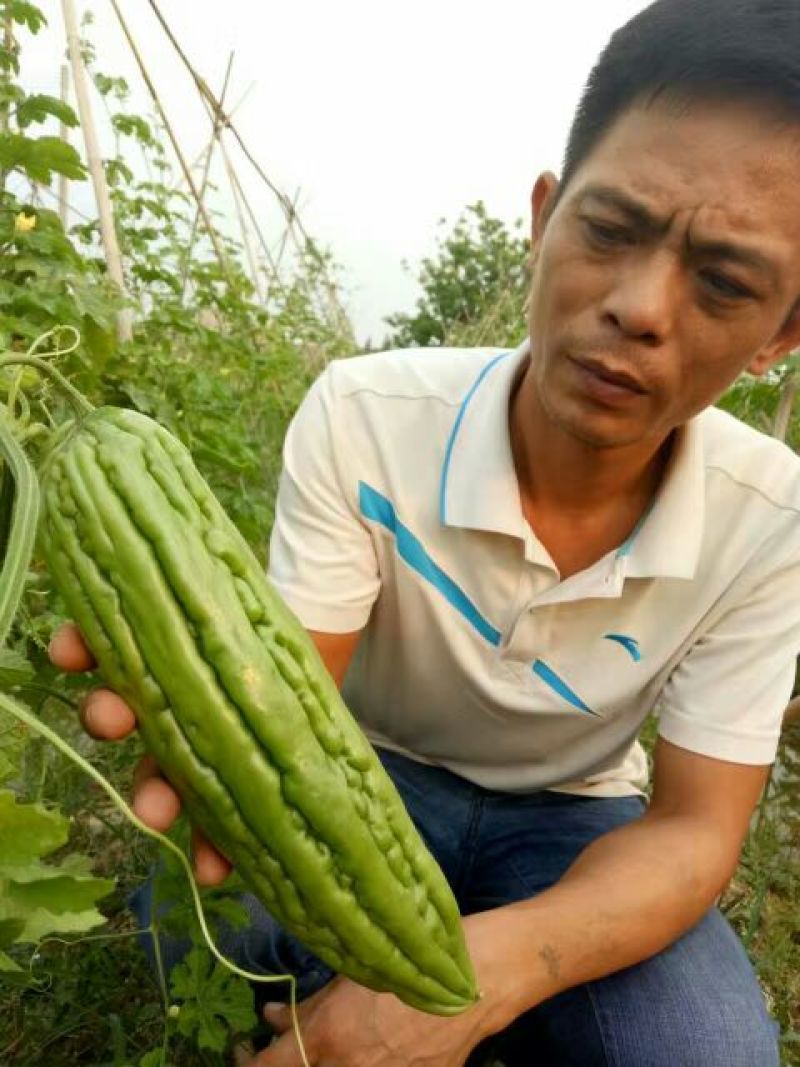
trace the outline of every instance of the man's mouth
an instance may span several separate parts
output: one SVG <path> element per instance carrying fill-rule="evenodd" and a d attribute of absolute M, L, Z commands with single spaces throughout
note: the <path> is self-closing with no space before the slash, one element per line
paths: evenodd
<path fill-rule="evenodd" d="M 646 393 L 646 389 L 639 379 L 628 371 L 608 364 L 602 361 L 584 358 L 568 357 L 579 367 L 601 381 L 619 389 L 642 395 Z"/>

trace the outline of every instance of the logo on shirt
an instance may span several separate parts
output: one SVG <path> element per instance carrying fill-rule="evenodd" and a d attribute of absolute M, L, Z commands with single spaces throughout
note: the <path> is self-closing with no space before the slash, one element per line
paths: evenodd
<path fill-rule="evenodd" d="M 610 634 L 604 635 L 605 638 L 616 642 L 624 648 L 631 656 L 634 662 L 639 662 L 642 658 L 642 656 L 637 639 L 621 634 Z"/>

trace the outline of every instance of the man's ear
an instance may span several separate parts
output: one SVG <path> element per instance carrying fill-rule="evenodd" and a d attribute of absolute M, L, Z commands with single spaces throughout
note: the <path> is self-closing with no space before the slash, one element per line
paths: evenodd
<path fill-rule="evenodd" d="M 560 183 L 553 172 L 548 171 L 540 174 L 534 185 L 531 196 L 532 220 L 531 243 L 535 247 L 542 238 L 548 221 L 556 205 Z"/>
<path fill-rule="evenodd" d="M 794 350 L 800 347 L 800 298 L 795 303 L 788 317 L 774 338 L 763 347 L 747 366 L 747 370 L 752 374 L 758 376 L 762 375 Z"/>

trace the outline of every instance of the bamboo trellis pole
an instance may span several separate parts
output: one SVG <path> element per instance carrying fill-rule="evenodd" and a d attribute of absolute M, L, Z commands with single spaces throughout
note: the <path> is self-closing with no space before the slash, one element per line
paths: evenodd
<path fill-rule="evenodd" d="M 244 191 L 229 154 L 223 136 L 223 131 L 220 127 L 218 134 L 219 144 L 223 161 L 238 210 L 240 205 L 242 205 L 258 238 L 266 260 L 272 270 L 273 280 L 280 284 L 277 266 L 273 258 L 257 218 Z M 211 110 L 207 102 L 203 97 L 203 102 L 211 115 Z"/>
<path fill-rule="evenodd" d="M 192 254 L 200 216 L 201 207 L 205 202 L 205 196 L 207 189 L 213 150 L 216 143 L 219 127 L 219 117 L 215 116 L 213 121 L 214 125 L 212 137 L 209 142 L 199 194 L 199 201 L 194 216 L 188 244 L 184 258 L 181 286 L 181 300 L 185 297 Z M 225 75 L 220 99 L 224 101 L 227 91 L 234 55 L 231 51 L 229 58 Z"/>
<path fill-rule="evenodd" d="M 306 237 L 299 219 L 293 213 L 291 204 L 288 199 L 267 175 L 245 146 L 230 120 L 230 116 L 225 114 L 219 102 L 203 78 L 198 75 L 168 24 L 155 0 L 148 0 L 153 11 L 173 47 L 192 78 L 200 94 L 208 102 L 213 112 L 221 112 L 224 125 L 230 130 L 239 143 L 243 152 L 273 193 L 286 214 L 287 221 L 293 222 L 300 227 L 304 237 Z"/>
<path fill-rule="evenodd" d="M 62 225 L 66 231 L 68 223 L 68 179 L 64 174 L 60 174 L 58 181 L 58 195 L 59 215 Z M 69 91 L 69 71 L 67 65 L 62 64 L 60 74 L 60 96 L 63 103 L 68 103 Z M 60 123 L 60 137 L 62 141 L 69 143 L 69 130 L 65 122 Z"/>
<path fill-rule="evenodd" d="M 147 0 L 167 36 L 196 85 L 200 95 L 206 99 L 214 111 L 222 112 L 223 123 L 237 141 L 242 152 L 277 199 L 286 217 L 291 237 L 300 254 L 308 252 L 322 269 L 322 278 L 330 309 L 339 328 L 344 332 L 351 333 L 346 314 L 338 297 L 336 287 L 330 276 L 327 263 L 303 225 L 292 202 L 272 181 L 247 147 L 235 126 L 223 112 L 219 102 L 207 84 L 197 73 L 165 19 L 156 0 Z M 303 244 L 298 240 L 297 233 L 303 238 Z M 117 0 L 111 0 L 115 7 Z"/>
<path fill-rule="evenodd" d="M 144 81 L 167 133 L 193 197 L 199 209 L 207 233 L 226 279 L 231 282 L 227 259 L 214 226 L 202 201 L 188 165 L 145 64 L 142 56 L 119 6 L 117 0 L 110 1 Z"/>
<path fill-rule="evenodd" d="M 284 255 L 287 245 L 290 232 L 288 226 L 282 237 L 276 260 L 276 264 L 279 266 Z M 296 213 L 296 208 L 300 195 L 300 188 L 298 188 L 295 193 L 293 198 L 291 201 L 292 210 Z"/>
<path fill-rule="evenodd" d="M 254 272 L 254 284 L 261 300 L 261 290 L 258 283 L 259 271 L 252 253 L 252 246 L 247 229 L 240 213 L 243 206 L 260 243 L 265 259 L 272 272 L 267 284 L 276 283 L 278 288 L 283 288 L 279 274 L 278 266 L 273 257 L 258 221 L 241 184 L 223 138 L 224 126 L 229 125 L 229 117 L 225 116 L 221 109 L 214 109 L 205 95 L 199 94 L 210 120 L 214 123 L 214 136 L 218 141 L 224 164 L 231 187 L 242 233 L 242 237 L 248 259 Z M 262 300 L 266 301 L 269 293 L 264 293 Z M 286 231 L 283 238 L 285 244 Z"/>
<path fill-rule="evenodd" d="M 81 53 L 77 20 L 73 0 L 61 0 L 74 87 L 89 169 L 98 209 L 102 244 L 109 274 L 123 296 L 127 296 L 122 261 L 113 218 L 112 207 L 94 122 L 85 69 Z M 129 341 L 132 336 L 132 315 L 129 308 L 124 308 L 117 314 L 117 333 L 120 341 Z"/>
<path fill-rule="evenodd" d="M 214 138 L 214 134 L 212 133 L 209 143 L 205 148 L 201 150 L 190 165 L 190 168 L 193 172 L 205 159 L 211 142 Z M 255 83 L 251 83 L 228 114 L 231 118 L 246 99 L 254 86 Z M 181 173 L 171 190 L 174 191 L 179 191 L 184 183 L 184 178 Z"/>
<path fill-rule="evenodd" d="M 773 425 L 773 436 L 784 442 L 787 436 L 798 388 L 798 377 L 796 373 L 792 373 L 787 378 L 782 387 L 778 406 Z"/>
<path fill-rule="evenodd" d="M 238 182 L 231 168 L 227 154 L 223 152 L 223 160 L 232 194 L 244 248 L 256 294 L 259 303 L 265 303 L 266 295 L 262 289 L 258 267 L 255 258 L 254 252 L 245 220 L 244 213 L 238 190 Z M 220 147 L 222 143 L 220 138 Z"/>
<path fill-rule="evenodd" d="M 14 51 L 15 47 L 15 42 L 13 30 L 13 21 L 10 15 L 6 17 L 3 26 L 3 46 L 6 51 L 10 53 Z M 4 134 L 8 132 L 9 128 L 9 123 L 10 101 L 6 101 L 0 104 L 0 134 Z M 0 191 L 4 191 L 9 174 L 9 170 L 4 168 L 0 168 Z"/>
<path fill-rule="evenodd" d="M 10 15 L 5 18 L 3 25 L 3 46 L 6 52 L 12 53 L 15 48 L 15 43 L 13 26 L 14 24 Z M 8 132 L 9 124 L 10 98 L 0 104 L 0 133 L 4 133 Z"/>

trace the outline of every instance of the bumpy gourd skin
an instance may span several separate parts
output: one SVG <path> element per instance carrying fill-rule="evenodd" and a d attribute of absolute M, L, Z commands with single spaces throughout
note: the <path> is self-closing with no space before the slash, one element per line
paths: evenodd
<path fill-rule="evenodd" d="M 98 662 L 103 678 L 134 707 L 145 744 L 180 793 L 191 818 L 230 860 L 273 915 L 334 969 L 373 989 L 392 992 L 411 1005 L 436 1014 L 455 1014 L 470 1006 L 478 996 L 456 902 L 439 867 L 422 842 L 390 778 L 344 703 L 307 633 L 268 582 L 263 570 L 195 467 L 186 448 L 153 420 L 131 411 L 107 407 L 92 412 L 58 446 L 43 468 L 42 547 L 57 585 Z"/>

